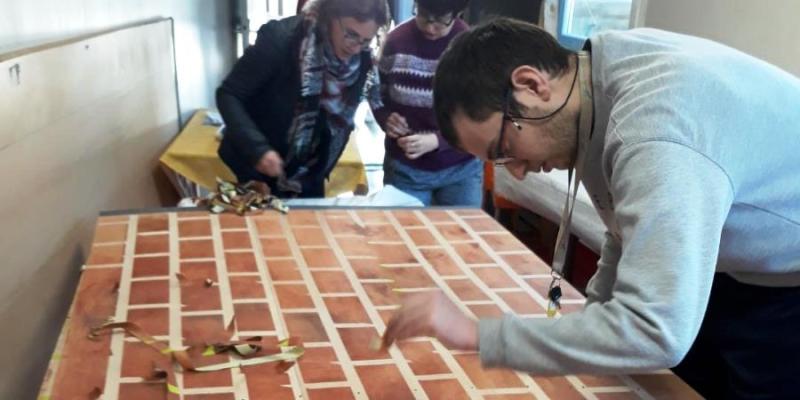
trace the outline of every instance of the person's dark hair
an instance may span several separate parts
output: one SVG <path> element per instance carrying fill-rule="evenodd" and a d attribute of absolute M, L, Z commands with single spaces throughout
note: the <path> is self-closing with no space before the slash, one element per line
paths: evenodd
<path fill-rule="evenodd" d="M 328 27 L 330 22 L 338 18 L 350 17 L 354 18 L 360 22 L 374 21 L 380 27 L 386 27 L 389 21 L 389 15 L 386 0 L 311 0 L 304 8 L 304 12 L 316 14 L 318 19 L 318 25 Z"/>
<path fill-rule="evenodd" d="M 513 70 L 522 65 L 529 65 L 545 71 L 554 76 L 560 76 L 569 68 L 569 57 L 573 52 L 564 48 L 548 33 L 535 25 L 506 18 L 498 18 L 460 35 L 452 42 L 441 58 L 437 68 L 434 80 L 434 106 L 440 131 L 444 138 L 453 146 L 461 147 L 452 123 L 452 116 L 457 110 L 476 122 L 485 121 L 493 112 L 502 111 L 508 90 L 511 84 L 510 77 Z M 511 104 L 511 111 L 515 110 L 515 104 Z"/>
<path fill-rule="evenodd" d="M 415 0 L 418 7 L 430 13 L 434 17 L 440 17 L 451 13 L 455 16 L 465 10 L 469 1 L 470 0 Z"/>

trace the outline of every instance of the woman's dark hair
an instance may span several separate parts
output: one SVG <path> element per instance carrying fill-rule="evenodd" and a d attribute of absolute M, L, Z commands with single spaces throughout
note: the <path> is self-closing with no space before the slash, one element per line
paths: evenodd
<path fill-rule="evenodd" d="M 422 9 L 430 13 L 432 16 L 437 17 L 444 16 L 451 12 L 454 16 L 460 13 L 466 9 L 469 0 L 416 0 L 417 6 Z"/>
<path fill-rule="evenodd" d="M 319 26 L 329 26 L 329 22 L 338 18 L 351 17 L 361 22 L 373 21 L 380 27 L 385 27 L 389 21 L 389 15 L 386 0 L 311 0 L 304 8 L 304 12 L 317 14 Z"/>
<path fill-rule="evenodd" d="M 459 111 L 474 121 L 483 122 L 494 112 L 502 111 L 510 85 L 510 77 L 513 70 L 522 65 L 529 65 L 545 71 L 554 76 L 561 76 L 568 68 L 570 55 L 575 53 L 562 47 L 550 34 L 534 25 L 506 18 L 498 18 L 457 36 L 440 59 L 434 79 L 434 105 L 439 127 L 443 137 L 451 144 L 459 148 L 459 142 L 452 124 L 452 114 Z"/>

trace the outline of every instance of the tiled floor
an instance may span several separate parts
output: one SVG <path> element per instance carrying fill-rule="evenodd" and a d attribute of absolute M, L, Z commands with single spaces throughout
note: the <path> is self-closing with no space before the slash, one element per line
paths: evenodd
<path fill-rule="evenodd" d="M 114 316 L 117 321 L 131 320 L 173 348 L 229 339 L 228 322 L 237 317 L 232 340 L 259 335 L 273 342 L 290 336 L 302 339 L 307 351 L 298 364 L 285 373 L 268 364 L 233 369 L 211 374 L 177 373 L 176 385 L 186 398 L 245 399 L 336 398 L 404 399 L 409 398 L 455 399 L 466 398 L 637 398 L 641 396 L 687 398 L 688 388 L 671 374 L 605 378 L 580 376 L 544 378 L 503 370 L 482 370 L 477 354 L 449 351 L 435 340 L 418 339 L 378 353 L 370 349 L 369 342 L 380 334 L 404 293 L 438 287 L 477 318 L 510 313 L 537 319 L 545 314 L 544 291 L 549 281 L 548 267 L 491 218 L 478 210 L 363 211 L 331 210 L 324 211 L 294 210 L 287 216 L 271 213 L 247 217 L 188 212 L 100 218 L 90 259 L 84 271 L 66 331 L 44 386 L 53 398 L 82 398 L 98 387 L 107 399 L 166 399 L 166 385 L 143 381 L 154 360 L 165 357 L 121 333 L 95 341 L 85 339 L 89 329 Z M 564 312 L 573 312 L 583 307 L 580 293 L 565 287 Z"/>

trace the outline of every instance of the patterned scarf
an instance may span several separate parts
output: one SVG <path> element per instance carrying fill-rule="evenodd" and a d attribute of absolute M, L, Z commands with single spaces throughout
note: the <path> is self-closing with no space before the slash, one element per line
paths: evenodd
<path fill-rule="evenodd" d="M 300 50 L 301 95 L 295 110 L 295 116 L 289 131 L 289 150 L 286 161 L 287 175 L 278 179 L 278 187 L 281 191 L 298 195 L 302 192 L 302 180 L 307 179 L 310 171 L 319 162 L 323 152 L 327 150 L 327 162 L 320 172 L 327 174 L 336 162 L 344 147 L 354 126 L 353 117 L 360 102 L 366 97 L 374 107 L 380 105 L 379 87 L 377 67 L 373 65 L 367 75 L 363 90 L 358 96 L 348 95 L 348 89 L 359 82 L 363 52 L 343 62 L 337 58 L 327 38 L 320 37 L 316 16 L 312 13 L 306 13 L 304 24 L 306 31 Z M 328 119 L 328 149 L 318 149 L 323 138 L 315 134 L 315 127 L 321 107 L 326 111 Z M 371 61 L 370 49 L 365 51 Z"/>

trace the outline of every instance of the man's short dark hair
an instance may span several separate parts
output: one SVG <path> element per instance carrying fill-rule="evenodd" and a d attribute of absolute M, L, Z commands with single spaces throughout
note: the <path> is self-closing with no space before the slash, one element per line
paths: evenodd
<path fill-rule="evenodd" d="M 436 17 L 444 16 L 451 12 L 454 16 L 460 13 L 466 9 L 469 0 L 416 0 L 417 6 L 429 13 L 433 16 Z"/>
<path fill-rule="evenodd" d="M 485 121 L 493 112 L 502 111 L 506 94 L 511 85 L 510 78 L 512 71 L 521 65 L 529 65 L 545 71 L 554 76 L 561 76 L 569 67 L 569 56 L 574 53 L 561 46 L 549 33 L 531 24 L 506 18 L 498 18 L 460 35 L 453 41 L 440 59 L 434 79 L 434 105 L 440 131 L 445 139 L 453 146 L 461 147 L 452 123 L 452 116 L 457 110 L 476 122 Z"/>

